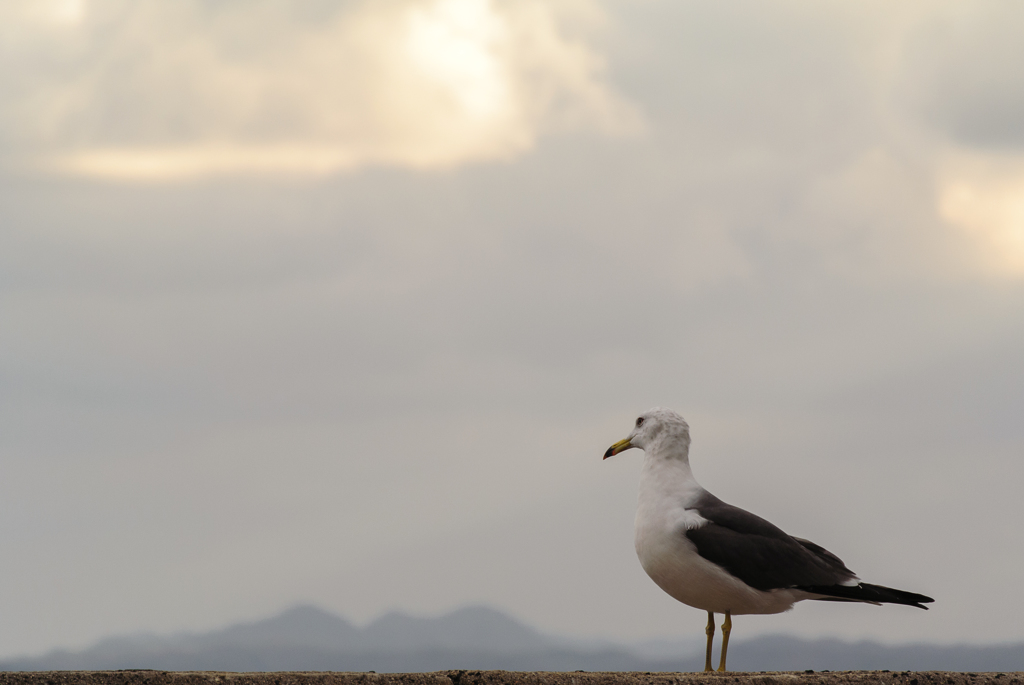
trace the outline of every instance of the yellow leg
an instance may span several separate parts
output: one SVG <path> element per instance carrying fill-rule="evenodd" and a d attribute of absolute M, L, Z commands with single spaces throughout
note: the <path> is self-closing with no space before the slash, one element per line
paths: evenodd
<path fill-rule="evenodd" d="M 707 641 L 706 656 L 705 671 L 708 672 L 712 671 L 712 653 L 713 639 L 715 631 L 714 614 L 709 611 L 708 614 L 708 623 L 706 629 Z"/>
<path fill-rule="evenodd" d="M 732 625 L 731 622 L 731 612 L 726 611 L 722 627 L 723 638 L 720 664 L 718 670 L 720 672 L 726 672 L 726 658 L 730 633 Z M 709 654 L 709 659 L 708 664 L 710 664 L 710 651 Z"/>

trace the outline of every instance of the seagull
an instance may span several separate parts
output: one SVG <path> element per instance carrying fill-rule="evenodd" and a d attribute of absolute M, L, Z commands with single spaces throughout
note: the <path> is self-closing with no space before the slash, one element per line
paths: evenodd
<path fill-rule="evenodd" d="M 813 542 L 789 535 L 768 521 L 719 499 L 696 482 L 689 463 L 690 429 L 683 417 L 670 409 L 654 408 L 639 416 L 629 436 L 609 447 L 603 459 L 635 447 L 644 451 L 635 527 L 635 548 L 643 569 L 659 587 L 679 602 L 708 612 L 705 671 L 711 671 L 715 613 L 724 615 L 721 657 L 718 671 L 724 672 L 733 615 L 782 613 L 798 602 L 806 599 L 830 601 L 901 604 L 926 609 L 932 597 L 862 582 L 838 557 Z"/>

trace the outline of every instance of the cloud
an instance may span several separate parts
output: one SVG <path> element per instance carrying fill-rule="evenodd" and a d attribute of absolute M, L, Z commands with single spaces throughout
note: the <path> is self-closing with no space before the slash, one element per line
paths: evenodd
<path fill-rule="evenodd" d="M 918 20 L 904 42 L 905 65 L 911 77 L 901 84 L 906 90 L 906 96 L 923 119 L 961 145 L 994 150 L 1024 148 L 1024 85 L 1024 44 L 1020 41 L 1019 28 L 1024 20 L 1024 6 L 983 0 L 975 3 L 928 3 L 918 15 Z"/>
<path fill-rule="evenodd" d="M 1024 277 L 1024 129 L 1020 125 L 1024 115 L 1024 50 L 1016 30 L 1024 18 L 1024 7 L 985 0 L 969 4 L 950 2 L 920 4 L 903 13 L 903 23 L 889 38 L 889 67 L 879 79 L 887 85 L 877 93 L 887 102 L 882 123 L 901 133 L 902 140 L 888 142 L 919 176 L 930 177 L 931 243 L 945 242 L 953 259 L 940 260 L 939 269 L 947 278 L 954 271 L 974 277 L 1002 280 Z"/>
<path fill-rule="evenodd" d="M 983 272 L 1001 277 L 1024 278 L 1024 158 L 1003 156 L 1001 160 L 990 155 L 962 153 L 951 158 L 947 163 L 939 194 L 939 211 L 942 218 L 963 230 L 976 243 L 979 258 L 985 267 Z"/>
<path fill-rule="evenodd" d="M 18 57 L 0 78 L 11 97 L 0 112 L 8 153 L 21 163 L 72 174 L 123 179 L 163 179 L 225 173 L 324 173 L 372 164 L 430 169 L 514 157 L 532 148 L 540 134 L 559 129 L 586 129 L 618 134 L 637 127 L 638 113 L 606 83 L 603 60 L 583 37 L 600 24 L 600 13 L 587 2 L 493 2 L 489 0 L 395 0 L 388 2 L 351 2 L 329 8 L 310 2 L 211 3 L 195 0 L 172 4 L 121 0 L 53 0 L 40 9 L 7 9 L 3 18 L 28 34 L 10 42 Z"/>

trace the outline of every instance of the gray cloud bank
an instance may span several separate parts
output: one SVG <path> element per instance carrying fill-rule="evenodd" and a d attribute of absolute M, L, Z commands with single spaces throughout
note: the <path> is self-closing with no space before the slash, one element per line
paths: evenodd
<path fill-rule="evenodd" d="M 691 420 L 695 474 L 716 493 L 834 551 L 865 579 L 936 596 L 933 611 L 802 605 L 788 615 L 737 620 L 736 637 L 775 632 L 885 640 L 1000 641 L 1020 639 L 1018 578 L 1022 428 L 1024 227 L 1014 217 L 1024 192 L 1019 140 L 995 123 L 1013 118 L 1021 48 L 1009 38 L 1017 10 L 999 3 L 888 5 L 642 2 L 605 4 L 607 26 L 583 44 L 608 65 L 600 87 L 643 115 L 644 131 L 610 135 L 587 124 L 535 129 L 535 142 L 501 157 L 426 171 L 386 159 L 338 173 L 285 178 L 230 174 L 137 184 L 23 170 L 12 151 L 0 188 L 0 443 L 5 465 L 0 504 L 10 566 L 1 594 L 0 642 L 9 654 L 84 643 L 115 631 L 205 629 L 309 599 L 361 620 L 392 607 L 432 613 L 477 600 L 512 608 L 548 631 L 629 637 L 700 632 L 703 618 L 660 594 L 637 566 L 630 539 L 638 459 L 599 460 L 606 446 L 624 435 L 637 412 L 656 404 L 674 406 Z M 11 151 L 19 131 L 8 116 L 3 135 Z"/>

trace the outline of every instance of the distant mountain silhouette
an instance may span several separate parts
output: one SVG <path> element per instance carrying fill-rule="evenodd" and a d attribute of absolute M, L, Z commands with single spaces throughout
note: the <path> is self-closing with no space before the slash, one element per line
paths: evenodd
<path fill-rule="evenodd" d="M 392 612 L 361 628 L 339 617 L 312 606 L 297 606 L 271 618 L 203 634 L 182 634 L 170 636 L 138 635 L 106 639 L 81 652 L 55 651 L 40 656 L 9 659 L 0 663 L 0 671 L 129 669 L 245 671 L 345 671 L 412 672 L 458 669 L 633 671 L 695 671 L 704 665 L 698 641 L 678 645 L 678 656 L 668 640 L 633 646 L 575 641 L 545 635 L 498 611 L 483 607 L 468 607 L 431 620 Z M 893 670 L 1024 671 L 1024 644 L 986 647 L 917 645 L 889 646 L 869 642 L 849 643 L 836 640 L 804 640 L 792 637 L 768 636 L 732 644 L 729 665 L 735 670 Z"/>

